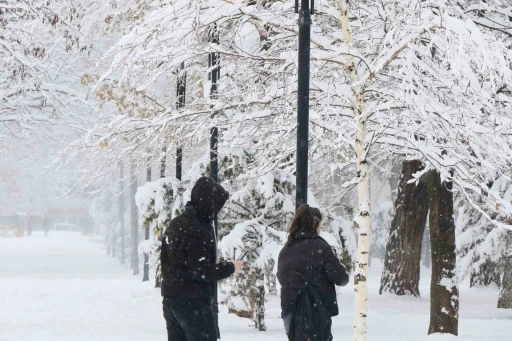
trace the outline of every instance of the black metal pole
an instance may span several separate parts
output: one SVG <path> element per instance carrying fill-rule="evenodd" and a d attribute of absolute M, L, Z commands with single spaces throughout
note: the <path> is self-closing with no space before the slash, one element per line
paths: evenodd
<path fill-rule="evenodd" d="M 181 181 L 182 179 L 182 155 L 183 157 L 182 148 L 180 147 L 177 148 L 176 161 L 176 178 Z"/>
<path fill-rule="evenodd" d="M 217 127 L 212 127 L 210 133 L 210 176 L 214 181 L 218 182 L 218 142 L 219 136 Z M 219 54 L 215 52 L 211 52 L 209 55 L 209 67 L 211 70 L 210 78 L 211 82 L 210 97 L 212 99 L 216 99 L 218 94 L 217 91 L 217 84 L 220 77 L 220 66 L 219 64 L 220 58 Z M 211 29 L 210 34 L 210 41 L 214 44 L 219 44 L 219 33 L 216 24 L 214 24 Z"/>
<path fill-rule="evenodd" d="M 218 182 L 218 146 L 219 134 L 218 127 L 212 127 L 210 131 L 210 176 L 214 181 Z M 210 99 L 217 99 L 218 92 L 217 91 L 217 83 L 220 76 L 220 58 L 219 54 L 215 52 L 211 52 L 209 55 L 209 67 L 211 70 L 210 78 L 211 82 L 210 95 Z M 218 292 L 217 283 L 215 283 L 215 299 L 213 305 L 214 317 L 218 339 L 220 339 L 220 331 L 218 321 Z M 219 44 L 220 40 L 219 33 L 215 22 L 210 29 L 210 42 L 213 44 Z M 218 234 L 218 221 L 216 217 L 214 220 L 215 237 L 217 240 Z M 215 249 L 215 258 L 217 258 L 217 249 Z"/>
<path fill-rule="evenodd" d="M 182 61 L 181 68 L 181 72 L 179 72 L 177 80 L 177 110 L 181 109 L 185 107 L 186 93 L 186 72 L 184 71 L 185 65 Z M 176 178 L 181 181 L 182 179 L 182 148 L 178 143 L 176 158 Z"/>
<path fill-rule="evenodd" d="M 299 31 L 298 62 L 298 96 L 297 119 L 297 138 L 296 183 L 296 208 L 307 202 L 308 176 L 308 151 L 309 129 L 309 97 L 310 75 L 310 38 L 312 21 L 311 16 L 311 12 L 314 7 L 313 0 L 301 0 L 301 7 L 299 11 L 299 21 L 298 19 Z M 298 8 L 298 0 L 296 4 Z"/>
<path fill-rule="evenodd" d="M 218 182 L 218 137 L 219 139 L 218 132 L 218 128 L 216 127 L 212 127 L 210 133 L 210 176 L 214 181 Z"/>

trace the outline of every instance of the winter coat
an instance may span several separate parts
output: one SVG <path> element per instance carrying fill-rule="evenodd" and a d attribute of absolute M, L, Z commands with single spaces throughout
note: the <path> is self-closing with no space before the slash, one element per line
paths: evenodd
<path fill-rule="evenodd" d="M 315 239 L 319 239 L 314 254 L 312 275 L 314 288 L 320 296 L 327 312 L 328 316 L 336 316 L 339 312 L 337 302 L 335 287 L 334 285 L 343 286 L 348 283 L 349 277 L 344 267 L 336 256 L 329 244 L 316 233 L 307 231 L 295 232 L 291 245 L 283 247 L 279 255 L 277 277 L 281 286 L 281 305 L 283 317 L 293 310 L 293 305 L 299 292 L 305 281 L 305 276 L 307 261 L 307 252 L 310 244 Z"/>
<path fill-rule="evenodd" d="M 234 265 L 230 262 L 216 263 L 216 240 L 213 222 L 229 197 L 229 193 L 221 186 L 209 178 L 200 178 L 193 189 L 191 196 L 191 201 L 187 203 L 184 212 L 172 220 L 162 236 L 161 263 L 162 278 L 161 291 L 162 296 L 168 298 L 193 299 L 197 302 L 202 302 L 206 304 L 211 304 L 215 297 L 216 282 L 231 276 L 234 272 Z"/>

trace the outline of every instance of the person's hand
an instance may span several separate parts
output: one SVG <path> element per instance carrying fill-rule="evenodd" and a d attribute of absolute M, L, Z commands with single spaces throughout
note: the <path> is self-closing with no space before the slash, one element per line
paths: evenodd
<path fill-rule="evenodd" d="M 239 272 L 240 270 L 243 266 L 244 265 L 244 261 L 240 260 L 234 260 L 230 261 L 232 262 L 235 268 L 235 273 Z"/>

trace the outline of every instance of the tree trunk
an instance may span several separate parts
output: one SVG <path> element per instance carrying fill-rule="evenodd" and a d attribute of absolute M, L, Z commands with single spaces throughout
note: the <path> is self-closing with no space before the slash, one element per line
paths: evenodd
<path fill-rule="evenodd" d="M 110 237 L 110 241 L 112 253 L 111 253 L 113 258 L 116 258 L 117 256 L 117 224 L 114 223 L 112 227 L 112 225 L 110 226 L 111 230 Z"/>
<path fill-rule="evenodd" d="M 120 191 L 119 204 L 120 234 L 119 238 L 120 240 L 120 256 L 121 264 L 125 264 L 125 235 L 124 214 L 125 210 L 124 195 L 124 165 L 122 161 L 120 163 L 120 183 L 119 181 Z"/>
<path fill-rule="evenodd" d="M 167 157 L 167 148 L 165 145 L 162 150 L 162 153 L 160 161 L 160 178 L 165 178 L 166 167 Z"/>
<path fill-rule="evenodd" d="M 367 337 L 367 289 L 368 267 L 370 244 L 371 219 L 370 214 L 370 195 L 368 173 L 368 165 L 365 157 L 364 144 L 366 132 L 366 126 L 364 121 L 359 120 L 356 142 L 357 166 L 357 171 L 359 179 L 358 187 L 358 213 L 355 219 L 356 226 L 358 230 L 358 235 L 355 276 L 354 279 L 355 301 L 355 341 L 366 341 Z"/>
<path fill-rule="evenodd" d="M 143 278 L 143 282 L 149 281 L 149 255 L 146 251 L 144 254 L 144 261 Z M 147 182 L 151 182 L 152 172 L 151 163 L 151 159 L 152 158 L 148 157 L 147 162 L 147 167 L 146 178 Z M 149 235 L 150 237 L 149 230 L 149 226 L 146 226 L 145 231 L 145 240 L 149 240 Z"/>
<path fill-rule="evenodd" d="M 167 153 L 167 148 L 165 145 L 162 150 L 162 152 L 160 162 L 160 178 L 164 178 L 165 176 L 166 169 Z M 158 257 L 156 264 L 155 286 L 155 288 L 160 288 L 161 286 L 162 279 L 161 272 L 161 265 L 160 260 Z M 159 240 L 160 240 L 161 236 L 160 234 L 155 237 Z M 158 252 L 160 252 L 160 249 L 158 249 Z"/>
<path fill-rule="evenodd" d="M 367 157 L 367 141 L 366 137 L 367 133 L 366 118 L 364 114 L 364 90 L 353 88 L 351 101 L 352 105 L 351 109 L 357 124 L 355 142 L 355 150 L 357 161 L 357 170 L 358 212 L 354 220 L 355 226 L 358 231 L 357 252 L 355 266 L 356 266 L 354 280 L 355 301 L 354 322 L 354 341 L 367 341 L 367 284 L 370 243 L 371 222 L 370 199 L 369 177 Z M 340 17 L 341 31 L 344 42 L 347 47 L 351 45 L 352 39 L 349 16 L 349 0 L 337 0 L 337 5 Z M 355 84 L 360 81 L 357 71 L 357 67 L 352 56 L 348 56 L 345 71 L 352 84 Z"/>
<path fill-rule="evenodd" d="M 138 211 L 135 199 L 138 184 L 136 174 L 136 169 L 134 160 L 132 160 L 131 168 L 130 185 L 130 202 L 131 210 L 130 208 L 131 218 L 131 266 L 134 275 L 138 275 L 140 271 L 139 268 L 139 263 L 138 250 L 139 240 L 138 217 Z"/>
<path fill-rule="evenodd" d="M 428 334 L 439 333 L 446 333 L 458 335 L 458 327 L 459 293 L 455 278 L 456 255 L 455 250 L 455 232 L 453 200 L 452 183 L 448 182 L 441 183 L 440 174 L 434 170 L 428 173 L 427 178 L 430 213 L 429 219 L 432 259 L 431 293 L 430 312 L 430 325 Z"/>
<path fill-rule="evenodd" d="M 417 184 L 408 184 L 409 180 L 413 179 L 413 174 L 425 168 L 420 160 L 403 161 L 401 175 L 395 205 L 395 215 L 391 224 L 390 233 L 386 249 L 384 267 L 381 279 L 380 294 L 387 291 L 397 295 L 407 295 L 420 296 L 419 287 L 421 252 L 422 242 L 428 211 L 428 195 L 426 183 L 422 180 Z"/>
<path fill-rule="evenodd" d="M 265 267 L 265 271 L 264 276 L 266 280 L 268 290 L 269 294 L 273 296 L 277 296 L 278 294 L 276 283 L 276 277 L 273 272 L 275 261 L 271 258 L 268 263 Z"/>
<path fill-rule="evenodd" d="M 512 256 L 509 256 L 504 259 L 503 264 L 503 272 L 502 276 L 501 281 L 499 296 L 497 308 L 506 309 L 512 309 Z"/>
<path fill-rule="evenodd" d="M 258 293 L 256 300 L 255 310 L 254 315 L 255 324 L 256 328 L 260 331 L 266 331 L 265 318 L 265 294 L 264 277 L 264 273 L 261 269 L 256 282 L 256 285 Z"/>
<path fill-rule="evenodd" d="M 423 247 L 423 266 L 430 268 L 431 264 L 431 257 L 430 236 L 430 231 L 429 227 L 426 227 L 424 234 Z"/>

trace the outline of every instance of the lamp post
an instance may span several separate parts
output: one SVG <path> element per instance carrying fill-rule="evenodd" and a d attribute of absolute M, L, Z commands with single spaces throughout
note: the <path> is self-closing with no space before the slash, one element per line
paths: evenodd
<path fill-rule="evenodd" d="M 216 182 L 218 182 L 218 146 L 219 134 L 218 127 L 215 126 L 210 129 L 210 177 Z M 211 70 L 210 78 L 211 82 L 210 95 L 210 99 L 217 99 L 218 94 L 217 89 L 217 83 L 220 76 L 220 54 L 212 51 L 209 55 L 209 67 Z M 218 294 L 217 283 L 215 283 L 215 299 L 212 308 L 214 312 L 214 320 L 216 326 L 217 338 L 220 339 L 220 332 L 218 322 Z M 219 44 L 220 40 L 219 33 L 215 22 L 210 28 L 210 42 L 213 44 Z M 215 238 L 218 238 L 218 221 L 215 217 L 214 223 L 215 231 Z M 215 257 L 217 260 L 217 250 L 215 250 Z"/>
<path fill-rule="evenodd" d="M 298 61 L 298 96 L 297 119 L 297 138 L 296 183 L 296 208 L 307 202 L 308 182 L 308 151 L 309 129 L 309 97 L 310 75 L 310 40 L 312 20 L 311 17 L 314 11 L 314 0 L 300 0 L 300 10 L 299 7 L 299 0 L 295 0 L 295 9 L 299 16 L 298 22 L 299 30 Z"/>
<path fill-rule="evenodd" d="M 219 136 L 218 127 L 212 127 L 210 133 L 210 176 L 214 181 L 218 182 L 218 142 Z M 211 52 L 209 55 L 209 68 L 211 69 L 210 80 L 211 80 L 210 97 L 212 99 L 217 99 L 218 94 L 217 91 L 217 83 L 220 77 L 220 64 L 219 66 L 220 58 L 219 53 Z M 213 24 L 210 30 L 210 42 L 213 44 L 219 44 L 219 33 L 216 24 Z"/>

